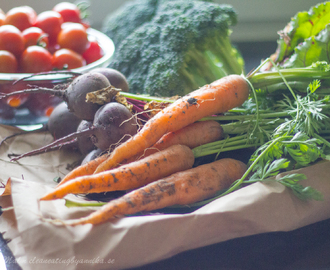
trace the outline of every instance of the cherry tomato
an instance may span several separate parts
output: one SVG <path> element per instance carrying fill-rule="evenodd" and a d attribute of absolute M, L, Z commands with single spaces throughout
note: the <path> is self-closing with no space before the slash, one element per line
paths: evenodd
<path fill-rule="evenodd" d="M 35 10 L 29 6 L 18 6 L 20 7 L 15 7 L 9 10 L 6 14 L 4 24 L 14 25 L 15 26 L 21 31 L 32 26 L 35 22 L 37 17 L 37 14 Z"/>
<path fill-rule="evenodd" d="M 88 36 L 88 35 L 85 28 L 82 24 L 78 23 L 66 23 L 62 28 L 58 35 L 57 39 L 57 43 L 61 48 L 65 48 L 70 49 L 80 54 L 82 54 L 87 48 L 89 43 Z"/>
<path fill-rule="evenodd" d="M 85 60 L 81 55 L 74 51 L 69 49 L 64 48 L 57 51 L 53 54 L 53 67 L 60 70 L 65 69 L 73 69 L 81 67 L 87 64 Z"/>
<path fill-rule="evenodd" d="M 12 96 L 9 97 L 5 99 L 6 104 L 11 107 L 13 108 L 17 108 L 20 107 L 28 101 L 30 95 L 25 93 L 24 94 L 20 94 Z M 28 83 L 24 81 L 20 81 L 16 83 L 15 84 L 9 83 L 3 85 L 2 90 L 4 93 L 8 93 L 15 92 L 21 90 L 26 89 Z"/>
<path fill-rule="evenodd" d="M 48 36 L 44 31 L 37 27 L 30 27 L 21 32 L 25 41 L 25 46 L 26 48 L 33 45 L 37 45 L 41 46 L 45 48 L 48 48 L 49 43 Z"/>
<path fill-rule="evenodd" d="M 0 10 L 0 26 L 4 24 L 5 18 L 5 14 L 1 8 Z"/>
<path fill-rule="evenodd" d="M 85 59 L 87 64 L 94 62 L 99 59 L 103 56 L 103 51 L 100 46 L 98 42 L 95 40 L 89 42 L 89 46 L 82 55 L 84 59 Z"/>
<path fill-rule="evenodd" d="M 23 36 L 20 30 L 16 27 L 12 25 L 4 25 L 0 26 L 0 50 L 6 50 L 12 52 L 16 57 L 20 55 L 23 51 L 25 47 L 24 40 Z"/>
<path fill-rule="evenodd" d="M 80 9 L 74 3 L 66 2 L 62 2 L 55 5 L 52 10 L 57 12 L 61 14 L 62 17 L 64 22 L 73 22 L 77 23 L 81 22 L 81 18 Z"/>
<path fill-rule="evenodd" d="M 0 73 L 16 73 L 17 71 L 18 63 L 16 57 L 11 52 L 4 50 L 0 50 Z"/>
<path fill-rule="evenodd" d="M 19 64 L 21 69 L 23 73 L 36 73 L 50 71 L 52 68 L 52 56 L 48 50 L 40 46 L 35 45 L 27 47 L 23 53 L 22 53 Z"/>
<path fill-rule="evenodd" d="M 45 11 L 40 13 L 37 17 L 36 22 L 34 26 L 35 26 L 43 30 L 48 36 L 50 43 L 55 42 L 59 33 L 61 30 L 61 26 L 63 22 L 63 18 L 62 17 L 58 12 L 52 11 Z"/>

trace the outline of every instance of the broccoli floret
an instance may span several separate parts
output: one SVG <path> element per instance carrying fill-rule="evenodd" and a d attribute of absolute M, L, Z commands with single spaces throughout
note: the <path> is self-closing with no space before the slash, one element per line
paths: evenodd
<path fill-rule="evenodd" d="M 110 67 L 121 71 L 127 78 L 132 93 L 144 93 L 159 96 L 165 96 L 184 95 L 202 86 L 229 74 L 242 74 L 244 66 L 244 61 L 232 45 L 229 38 L 230 31 L 229 27 L 237 23 L 237 15 L 231 6 L 198 1 L 163 1 L 158 6 L 157 12 L 150 22 L 145 23 L 136 29 L 119 44 Z"/>
<path fill-rule="evenodd" d="M 111 38 L 115 45 L 116 48 L 121 42 L 124 39 L 137 28 L 143 24 L 152 20 L 155 15 L 157 11 L 158 6 L 164 2 L 171 1 L 176 1 L 174 0 L 133 0 L 125 3 L 119 8 L 115 11 L 109 14 L 106 18 L 104 22 L 102 27 L 102 31 Z M 213 2 L 213 0 L 201 0 L 207 2 Z"/>
<path fill-rule="evenodd" d="M 104 22 L 102 27 L 102 31 L 111 38 L 115 45 L 117 47 L 121 42 L 124 39 L 138 27 L 147 22 L 151 20 L 154 16 L 156 12 L 158 5 L 159 0 L 141 0 L 137 1 L 131 1 L 126 3 L 114 12 L 107 16 Z"/>

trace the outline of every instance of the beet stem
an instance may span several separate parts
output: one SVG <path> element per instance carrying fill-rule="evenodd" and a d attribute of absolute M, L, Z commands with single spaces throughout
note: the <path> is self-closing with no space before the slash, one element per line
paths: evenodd
<path fill-rule="evenodd" d="M 69 135 L 59 139 L 45 146 L 40 148 L 26 153 L 19 156 L 15 158 L 11 159 L 11 161 L 16 161 L 22 158 L 27 156 L 31 156 L 31 153 L 42 153 L 48 151 L 48 149 L 59 146 L 60 147 L 64 146 L 66 142 L 71 141 L 85 135 L 88 136 L 88 135 L 93 133 L 95 129 L 96 128 L 92 127 L 78 132 L 75 132 Z"/>
<path fill-rule="evenodd" d="M 37 155 L 43 153 L 54 151 L 59 149 L 65 146 L 70 145 L 76 142 L 77 140 L 78 139 L 73 139 L 73 140 L 66 142 L 62 143 L 62 144 L 51 147 L 45 149 L 45 147 L 40 148 L 26 153 L 20 155 L 16 154 L 9 154 L 8 157 L 16 156 L 16 157 L 11 159 L 11 161 L 16 161 L 24 157 L 29 157 Z"/>
<path fill-rule="evenodd" d="M 39 87 L 35 88 L 25 89 L 17 91 L 16 91 L 9 93 L 1 93 L 0 91 L 0 100 L 14 95 L 25 94 L 30 94 L 43 93 L 47 93 L 61 98 L 64 99 L 65 93 L 65 91 L 61 90 L 57 90 L 50 88 Z"/>
<path fill-rule="evenodd" d="M 67 75 L 78 76 L 82 74 L 82 73 L 70 71 L 62 70 L 58 71 L 50 71 L 37 73 L 31 74 L 33 75 L 26 76 L 20 79 L 13 82 L 13 85 L 21 81 L 23 81 L 27 79 L 32 78 L 36 76 L 45 75 L 52 75 L 63 74 Z"/>
<path fill-rule="evenodd" d="M 24 131 L 10 135 L 4 138 L 0 141 L 0 146 L 6 141 L 9 139 L 20 135 L 31 134 L 39 133 L 48 131 L 48 127 L 45 123 L 43 126 L 38 129 L 30 131 Z"/>

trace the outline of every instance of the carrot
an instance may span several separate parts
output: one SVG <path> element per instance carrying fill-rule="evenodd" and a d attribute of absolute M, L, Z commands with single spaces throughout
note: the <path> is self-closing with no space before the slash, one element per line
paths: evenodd
<path fill-rule="evenodd" d="M 173 145 L 179 144 L 188 146 L 191 149 L 204 144 L 216 141 L 221 139 L 223 135 L 223 130 L 221 126 L 218 122 L 212 120 L 206 121 L 196 122 L 185 127 L 179 130 L 174 132 L 170 132 L 166 134 L 158 141 L 154 145 L 149 148 L 145 149 L 145 151 L 125 162 L 127 163 L 140 158 L 141 156 L 144 157 L 148 156 L 154 153 L 165 149 Z"/>
<path fill-rule="evenodd" d="M 66 221 L 64 224 L 74 226 L 90 223 L 96 225 L 117 217 L 137 213 L 143 211 L 149 211 L 171 206 L 176 205 L 185 205 L 193 203 L 212 197 L 219 191 L 229 187 L 234 181 L 242 177 L 246 169 L 246 165 L 238 160 L 228 158 L 224 158 L 216 161 L 187 170 L 183 172 L 179 172 L 167 177 L 149 184 L 143 187 L 130 192 L 117 199 L 111 201 L 99 209 L 88 216 L 79 219 Z"/>
<path fill-rule="evenodd" d="M 77 194 L 82 193 L 98 193 L 111 191 L 135 189 L 151 182 L 167 176 L 176 172 L 192 168 L 194 161 L 194 155 L 192 151 L 189 147 L 181 145 L 174 145 L 162 151 L 153 154 L 145 158 L 111 170 L 92 175 L 79 177 L 60 186 L 59 186 L 52 191 L 41 198 L 40 200 L 49 200 L 62 198 L 69 193 Z"/>
<path fill-rule="evenodd" d="M 67 182 L 80 176 L 89 175 L 93 174 L 97 167 L 108 158 L 108 154 L 103 154 L 95 159 L 90 161 L 83 165 L 81 165 L 74 169 L 65 176 L 58 185 L 59 186 Z"/>
<path fill-rule="evenodd" d="M 223 134 L 223 130 L 219 123 L 212 120 L 206 121 L 196 122 L 185 127 L 175 132 L 170 132 L 166 134 L 155 144 L 141 153 L 123 162 L 126 164 L 130 162 L 134 161 L 142 157 L 148 156 L 158 151 L 163 150 L 173 145 L 179 144 L 188 146 L 191 149 L 201 145 L 221 139 Z M 75 169 L 65 176 L 58 186 L 59 186 L 77 177 L 85 175 L 89 175 L 93 174 L 98 165 L 107 159 L 108 154 L 105 154 L 92 161 Z"/>
<path fill-rule="evenodd" d="M 165 108 L 148 121 L 138 133 L 122 144 L 115 148 L 108 158 L 98 166 L 94 173 L 98 173 L 115 167 L 123 161 L 128 159 L 140 153 L 157 142 L 163 135 L 169 132 L 174 132 L 207 116 L 221 113 L 238 106 L 242 105 L 249 95 L 249 85 L 243 76 L 237 75 L 229 75 L 199 89 L 194 91 L 179 99 Z"/>

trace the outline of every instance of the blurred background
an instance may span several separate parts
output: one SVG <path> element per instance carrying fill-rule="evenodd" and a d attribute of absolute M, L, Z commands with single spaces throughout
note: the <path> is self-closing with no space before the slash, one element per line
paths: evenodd
<path fill-rule="evenodd" d="M 250 0 L 246 1 L 238 0 L 215 0 L 214 2 L 232 5 L 238 14 L 238 24 L 232 28 L 232 34 L 231 39 L 241 52 L 246 61 L 246 70 L 248 71 L 260 63 L 260 59 L 267 57 L 275 50 L 277 45 L 276 41 L 278 37 L 277 32 L 283 28 L 298 11 L 307 11 L 313 6 L 321 2 L 316 0 Z M 90 14 L 89 20 L 93 28 L 101 30 L 104 21 L 107 16 L 118 9 L 122 5 L 131 0 L 89 0 L 90 6 L 89 10 Z M 43 11 L 51 9 L 56 4 L 63 1 L 59 0 L 49 0 L 45 1 L 35 0 L 14 0 L 8 1 L 2 0 L 0 6 L 1 9 L 5 12 L 14 7 L 24 5 L 28 5 L 32 7 L 39 13 Z M 77 2 L 68 0 L 67 2 Z"/>
<path fill-rule="evenodd" d="M 249 0 L 245 1 L 239 0 L 217 0 L 214 2 L 227 4 L 231 4 L 238 13 L 238 24 L 233 29 L 232 40 L 236 42 L 259 41 L 273 41 L 277 39 L 277 31 L 283 28 L 290 19 L 293 16 L 299 11 L 308 10 L 312 6 L 322 1 L 314 0 Z M 126 2 L 131 0 L 89 0 L 90 6 L 90 21 L 93 28 L 100 29 L 105 17 L 109 14 L 113 12 Z M 23 5 L 28 5 L 34 8 L 38 13 L 50 9 L 56 4 L 63 1 L 57 0 L 49 0 L 45 1 L 35 0 L 14 0 L 8 1 L 2 0 L 0 6 L 0 7 L 5 13 L 12 7 Z M 74 1 L 66 1 L 69 2 L 76 2 Z"/>

